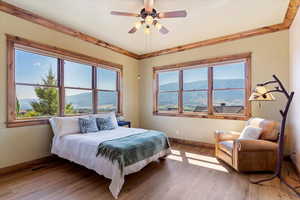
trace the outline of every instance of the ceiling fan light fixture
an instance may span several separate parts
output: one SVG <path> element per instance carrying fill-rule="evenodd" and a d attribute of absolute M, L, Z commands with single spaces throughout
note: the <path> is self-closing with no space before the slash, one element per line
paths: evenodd
<path fill-rule="evenodd" d="M 145 22 L 147 25 L 151 25 L 153 22 L 154 18 L 150 15 L 149 15 L 145 18 Z"/>
<path fill-rule="evenodd" d="M 127 32 L 130 34 L 136 33 L 139 29 L 143 30 L 145 34 L 149 34 L 151 33 L 150 28 L 153 27 L 153 28 L 158 30 L 159 32 L 160 33 L 164 35 L 169 33 L 169 31 L 166 27 L 159 23 L 157 21 L 163 18 L 182 18 L 187 16 L 187 14 L 186 10 L 179 10 L 164 12 L 157 12 L 157 11 L 154 7 L 154 0 L 144 0 L 144 7 L 140 10 L 139 14 L 135 13 L 128 12 L 112 11 L 111 12 L 112 15 L 122 16 L 133 17 L 138 17 L 139 21 L 135 22 L 132 28 Z"/>
<path fill-rule="evenodd" d="M 140 29 L 140 28 L 142 24 L 139 20 L 137 23 L 136 21 L 134 25 L 136 29 Z"/>
<path fill-rule="evenodd" d="M 148 26 L 146 26 L 144 30 L 144 33 L 147 35 L 151 34 L 150 33 L 150 27 Z"/>
<path fill-rule="evenodd" d="M 155 28 L 159 31 L 162 27 L 162 25 L 161 24 L 157 22 L 155 25 Z"/>

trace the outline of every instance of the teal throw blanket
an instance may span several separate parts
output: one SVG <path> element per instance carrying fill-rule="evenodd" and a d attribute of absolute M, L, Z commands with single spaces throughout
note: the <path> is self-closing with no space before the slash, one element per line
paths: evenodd
<path fill-rule="evenodd" d="M 118 162 L 119 167 L 122 174 L 125 167 L 150 157 L 170 147 L 169 142 L 167 137 L 164 133 L 157 131 L 150 130 L 150 131 L 145 132 L 121 138 L 106 141 L 99 144 L 98 149 L 97 156 L 101 155 L 108 159 L 112 162 Z"/>

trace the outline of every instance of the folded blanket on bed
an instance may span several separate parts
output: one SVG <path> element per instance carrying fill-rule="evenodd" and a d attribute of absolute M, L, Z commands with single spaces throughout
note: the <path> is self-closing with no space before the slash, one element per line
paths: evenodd
<path fill-rule="evenodd" d="M 112 162 L 117 162 L 120 168 L 121 173 L 123 173 L 124 166 L 125 167 L 150 157 L 158 153 L 163 150 L 170 148 L 169 142 L 167 137 L 164 133 L 157 131 L 150 130 L 142 133 L 116 139 L 106 141 L 99 144 L 97 154 L 96 156 L 100 155 L 107 158 Z"/>

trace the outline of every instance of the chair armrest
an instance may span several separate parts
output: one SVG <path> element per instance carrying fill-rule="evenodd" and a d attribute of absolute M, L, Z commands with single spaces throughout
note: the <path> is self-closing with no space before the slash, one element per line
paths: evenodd
<path fill-rule="evenodd" d="M 241 152 L 266 151 L 276 151 L 277 147 L 278 149 L 278 144 L 274 142 L 263 140 L 235 140 L 234 143 L 234 149 Z"/>
<path fill-rule="evenodd" d="M 240 134 L 239 132 L 231 131 L 215 131 L 215 138 L 217 143 L 221 141 L 231 140 L 235 140 L 239 138 Z"/>

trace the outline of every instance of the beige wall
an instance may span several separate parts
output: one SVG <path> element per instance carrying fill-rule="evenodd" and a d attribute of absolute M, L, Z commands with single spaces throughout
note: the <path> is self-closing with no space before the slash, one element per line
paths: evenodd
<path fill-rule="evenodd" d="M 291 135 L 291 143 L 293 155 L 292 157 L 294 161 L 300 170 L 300 103 L 299 105 L 300 99 L 300 13 L 299 11 L 290 30 L 290 89 L 295 91 L 295 95 L 291 109 L 289 119 Z"/>
<path fill-rule="evenodd" d="M 289 31 L 283 31 L 275 33 L 229 42 L 219 44 L 211 46 L 203 47 L 187 51 L 147 59 L 140 61 L 140 73 L 141 77 L 140 84 L 140 121 L 141 127 L 145 128 L 156 129 L 164 131 L 171 137 L 200 141 L 210 143 L 214 143 L 213 133 L 216 129 L 229 130 L 241 130 L 245 121 L 229 120 L 203 119 L 159 116 L 152 116 L 152 67 L 202 59 L 241 53 L 248 52 L 252 52 L 252 87 L 258 83 L 266 81 L 271 79 L 272 74 L 276 74 L 288 87 L 289 67 Z M 284 100 L 279 97 L 278 101 L 270 103 L 263 103 L 260 109 L 257 103 L 252 103 L 253 116 L 258 116 L 277 120 L 281 119 L 278 111 Z"/>
<path fill-rule="evenodd" d="M 152 116 L 152 67 L 156 66 L 227 55 L 248 52 L 253 52 L 252 63 L 252 83 L 253 87 L 257 83 L 271 79 L 273 73 L 277 74 L 284 83 L 288 85 L 289 69 L 289 31 L 284 31 L 255 37 L 206 47 L 199 48 L 187 51 L 138 61 L 77 39 L 42 27 L 4 13 L 0 12 L 0 112 L 0 168 L 35 159 L 48 155 L 51 141 L 52 133 L 48 125 L 6 129 L 5 125 L 6 117 L 6 92 L 7 88 L 6 77 L 7 68 L 6 63 L 6 46 L 5 33 L 11 34 L 85 54 L 124 65 L 124 113 L 126 118 L 132 121 L 133 126 L 161 130 L 166 132 L 169 136 L 179 138 L 199 141 L 213 143 L 213 133 L 215 129 L 235 130 L 239 130 L 244 126 L 244 121 L 167 117 Z M 263 108 L 259 108 L 258 104 L 253 104 L 253 115 L 279 120 L 278 109 L 282 102 L 281 97 L 277 102 L 265 104 L 262 104 Z M 137 74 L 141 74 L 141 79 L 137 80 Z"/>
<path fill-rule="evenodd" d="M 44 28 L 40 26 L 23 20 L 4 13 L 0 11 L 0 168 L 39 158 L 49 154 L 50 143 L 52 135 L 51 131 L 48 125 L 17 128 L 6 128 L 5 124 L 6 120 L 6 95 L 7 85 L 6 81 L 7 77 L 6 54 L 6 44 L 5 33 L 11 34 L 47 44 L 52 45 L 70 50 L 117 63 L 122 64 L 124 68 L 124 114 L 126 118 L 132 121 L 133 126 L 138 127 L 139 125 L 138 79 L 137 81 L 138 69 L 138 61 L 123 55 L 111 51 L 69 36 Z"/>

